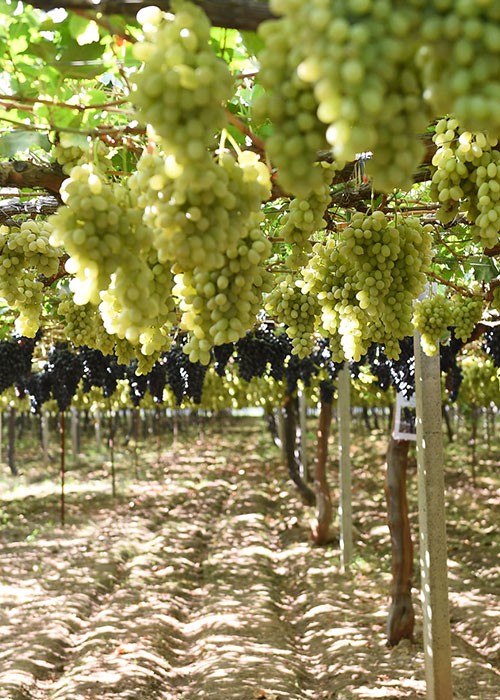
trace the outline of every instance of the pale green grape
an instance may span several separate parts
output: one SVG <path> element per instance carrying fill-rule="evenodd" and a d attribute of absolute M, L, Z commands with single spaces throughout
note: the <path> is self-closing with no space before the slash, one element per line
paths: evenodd
<path fill-rule="evenodd" d="M 89 141 L 85 147 L 74 143 L 72 134 L 66 134 L 62 133 L 52 147 L 51 152 L 52 157 L 60 164 L 64 173 L 69 174 L 72 168 L 76 165 L 80 165 L 91 162 L 99 162 L 103 167 L 107 160 L 110 152 L 108 147 L 100 140 Z"/>
<path fill-rule="evenodd" d="M 192 362 L 200 362 L 206 366 L 211 360 L 210 352 L 212 347 L 238 341 L 255 322 L 257 315 L 262 308 L 263 295 L 271 290 L 273 281 L 272 276 L 263 266 L 271 251 L 271 245 L 260 229 L 257 222 L 244 238 L 227 250 L 223 265 L 219 268 L 208 271 L 203 268 L 197 268 L 176 275 L 174 293 L 180 300 L 179 306 L 182 313 L 180 324 L 181 329 L 188 331 L 189 337 L 183 349 Z"/>
<path fill-rule="evenodd" d="M 412 321 L 415 328 L 421 335 L 421 345 L 424 353 L 430 356 L 434 356 L 438 354 L 439 350 L 439 343 L 447 338 L 449 334 L 449 328 L 453 323 L 453 318 L 452 307 L 448 298 L 440 294 L 436 294 L 425 298 L 416 302 Z"/>
<path fill-rule="evenodd" d="M 304 284 L 303 280 L 297 279 L 290 273 L 277 279 L 274 288 L 266 298 L 264 307 L 269 316 L 284 324 L 287 335 L 292 339 L 292 353 L 303 359 L 311 354 L 316 339 L 315 330 L 321 311 L 319 303 L 313 295 L 305 293 L 302 288 Z"/>
<path fill-rule="evenodd" d="M 254 153 L 243 151 L 238 156 L 238 161 L 226 152 L 216 161 L 207 152 L 201 162 L 180 164 L 171 158 L 145 156 L 144 164 L 139 163 L 138 175 L 131 178 L 130 185 L 140 206 L 144 207 L 143 220 L 153 231 L 153 244 L 157 251 L 160 263 L 170 262 L 177 273 L 191 270 L 196 267 L 207 271 L 219 268 L 224 264 L 226 250 L 237 243 L 247 233 L 249 221 L 255 222 L 254 216 L 262 217 L 261 204 L 270 196 L 270 177 L 267 168 Z"/>
<path fill-rule="evenodd" d="M 140 345 L 142 354 L 148 355 L 160 350 L 168 350 L 170 342 L 168 334 L 176 322 L 175 304 L 172 296 L 173 278 L 169 267 L 159 264 L 155 250 L 146 258 L 133 256 L 112 275 L 111 283 L 107 290 L 101 293 L 100 313 L 107 332 L 120 338 L 124 338 L 134 345 Z"/>
<path fill-rule="evenodd" d="M 423 147 L 417 137 L 425 128 L 432 114 L 422 97 L 423 89 L 414 60 L 419 43 L 419 28 L 421 24 L 421 8 L 418 4 L 384 1 L 375 3 L 314 0 L 275 0 L 270 4 L 274 12 L 283 16 L 276 21 L 264 23 L 259 30 L 269 48 L 261 53 L 260 79 L 267 92 L 256 103 L 256 119 L 269 118 L 275 129 L 267 142 L 268 152 L 278 170 L 278 178 L 288 192 L 303 196 L 317 184 L 309 181 L 316 152 L 323 149 L 325 140 L 336 158 L 346 161 L 354 160 L 359 153 L 372 152 L 366 170 L 372 174 L 375 189 L 387 191 L 409 187 L 423 153 Z"/>
<path fill-rule="evenodd" d="M 59 266 L 59 261 L 62 251 L 49 244 L 51 228 L 47 222 L 36 220 L 30 220 L 21 223 L 19 227 L 8 228 L 4 226 L 0 227 L 0 295 L 8 306 L 18 312 L 15 324 L 16 332 L 29 337 L 34 337 L 40 325 L 44 286 L 43 277 L 51 277 L 57 273 Z"/>
<path fill-rule="evenodd" d="M 321 308 L 321 326 L 327 334 L 333 337 L 340 336 L 343 358 L 339 352 L 337 361 L 344 359 L 359 360 L 373 342 L 384 344 L 387 356 L 396 358 L 399 353 L 399 340 L 412 333 L 412 304 L 424 289 L 427 270 L 431 260 L 431 240 L 430 229 L 422 226 L 414 216 L 390 221 L 382 212 L 378 211 L 371 215 L 355 213 L 348 227 L 337 236 L 315 245 L 310 263 L 302 272 L 305 283 L 304 290 L 317 298 Z"/>
<path fill-rule="evenodd" d="M 487 133 L 466 131 L 455 117 L 447 117 L 437 122 L 433 139 L 438 147 L 432 161 L 433 171 L 430 195 L 440 206 L 437 216 L 442 223 L 449 223 L 460 211 L 465 212 L 472 223 L 470 230 L 474 239 L 486 248 L 492 248 L 499 242 L 500 224 L 500 152 L 495 149 L 497 138 Z"/>
<path fill-rule="evenodd" d="M 417 56 L 425 89 L 424 97 L 436 115 L 452 113 L 468 131 L 489 131 L 493 134 L 500 135 L 500 117 L 498 106 L 500 95 L 500 56 L 497 49 L 500 44 L 500 7 L 497 2 L 456 2 L 443 4 L 440 0 L 434 0 L 426 4 L 421 31 L 421 48 Z"/>
<path fill-rule="evenodd" d="M 298 269 L 306 263 L 313 246 L 311 236 L 315 233 L 322 230 L 326 227 L 326 222 L 323 217 L 331 200 L 330 187 L 331 181 L 335 172 L 343 167 L 343 163 L 318 163 L 315 167 L 319 169 L 323 177 L 323 182 L 319 185 L 305 198 L 296 197 L 290 202 L 289 209 L 282 218 L 278 230 L 278 235 L 283 238 L 286 243 L 292 245 L 292 250 L 286 262 L 287 266 L 291 269 Z"/>
<path fill-rule="evenodd" d="M 465 297 L 457 294 L 451 297 L 452 313 L 452 324 L 454 328 L 455 336 L 465 342 L 469 339 L 477 323 L 481 320 L 483 309 L 483 300 L 481 296 Z"/>
<path fill-rule="evenodd" d="M 50 240 L 53 245 L 64 247 L 70 257 L 66 263 L 66 270 L 73 275 L 70 285 L 78 304 L 92 303 L 98 304 L 100 300 L 99 294 L 108 288 L 112 275 L 132 253 L 139 254 L 143 248 L 150 245 L 150 232 L 141 222 L 141 212 L 131 203 L 129 191 L 121 184 L 108 181 L 96 167 L 90 164 L 73 167 L 68 179 L 62 185 L 61 194 L 64 204 L 49 220 L 53 229 Z"/>
<path fill-rule="evenodd" d="M 203 10 L 190 2 L 178 0 L 170 4 L 175 15 L 149 12 L 146 16 L 145 40 L 134 45 L 134 55 L 144 63 L 142 70 L 134 76 L 131 100 L 138 107 L 143 121 L 151 124 L 166 150 L 180 162 L 203 160 L 207 147 L 215 145 L 215 133 L 226 124 L 224 107 L 233 90 L 233 79 L 225 62 L 217 57 L 210 43 L 210 24 Z"/>

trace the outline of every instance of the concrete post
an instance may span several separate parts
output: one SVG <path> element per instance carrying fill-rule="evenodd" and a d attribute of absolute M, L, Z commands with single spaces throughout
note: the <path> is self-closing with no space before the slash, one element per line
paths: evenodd
<path fill-rule="evenodd" d="M 344 572 L 349 569 L 352 557 L 352 511 L 351 488 L 350 435 L 350 374 L 348 364 L 346 362 L 339 373 L 337 382 L 338 400 L 339 446 L 339 508 L 340 530 L 341 564 L 341 568 Z"/>
<path fill-rule="evenodd" d="M 426 700 L 452 700 L 451 657 L 447 573 L 446 521 L 445 512 L 440 370 L 439 356 L 427 357 L 421 349 L 420 336 L 416 332 L 414 341 L 415 353 L 418 486 L 420 542 L 421 594 L 423 608 L 424 652 L 427 689 Z"/>

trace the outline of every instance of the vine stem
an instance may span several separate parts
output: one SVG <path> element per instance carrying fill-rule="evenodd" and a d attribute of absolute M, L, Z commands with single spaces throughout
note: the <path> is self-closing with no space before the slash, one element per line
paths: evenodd
<path fill-rule="evenodd" d="M 250 139 L 255 147 L 259 152 L 264 153 L 265 151 L 265 143 L 261 138 L 257 136 L 237 117 L 228 110 L 226 108 L 226 118 L 228 119 L 229 123 L 236 127 L 239 131 Z"/>
<path fill-rule="evenodd" d="M 445 279 L 437 274 L 433 272 L 428 272 L 427 275 L 438 282 L 454 290 L 460 294 L 464 296 L 470 297 L 479 296 L 466 288 L 455 284 Z"/>

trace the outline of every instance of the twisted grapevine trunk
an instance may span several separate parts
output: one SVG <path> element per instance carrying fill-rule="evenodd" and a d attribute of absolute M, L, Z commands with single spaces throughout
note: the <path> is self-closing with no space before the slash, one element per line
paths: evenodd
<path fill-rule="evenodd" d="M 397 645 L 401 639 L 412 637 L 414 628 L 414 613 L 411 596 L 413 561 L 413 550 L 408 515 L 408 505 L 406 493 L 406 473 L 408 461 L 409 441 L 395 440 L 391 435 L 387 455 L 387 467 L 385 489 L 387 503 L 388 523 L 391 536 L 392 558 L 392 573 L 391 602 L 387 624 L 387 646 Z"/>
<path fill-rule="evenodd" d="M 312 536 L 313 540 L 316 545 L 325 545 L 329 540 L 329 531 L 332 518 L 332 505 L 326 470 L 328 453 L 328 440 L 332 415 L 332 404 L 333 392 L 329 392 L 321 391 L 321 403 L 319 421 L 317 449 L 317 457 L 314 470 L 314 485 L 316 497 L 316 522 L 312 532 Z"/>
<path fill-rule="evenodd" d="M 299 450 L 297 448 L 297 436 L 296 425 L 297 421 L 296 412 L 296 399 L 290 395 L 286 395 L 283 405 L 284 428 L 283 432 L 284 450 L 287 466 L 290 477 L 298 489 L 305 504 L 311 506 L 315 505 L 316 498 L 313 490 L 306 484 L 301 475 L 303 471 L 300 462 Z"/>

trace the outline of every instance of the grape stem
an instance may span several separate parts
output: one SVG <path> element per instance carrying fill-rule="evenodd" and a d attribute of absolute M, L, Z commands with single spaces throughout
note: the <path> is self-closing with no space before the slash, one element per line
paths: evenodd
<path fill-rule="evenodd" d="M 257 136 L 237 117 L 226 108 L 226 116 L 229 122 L 239 130 L 243 134 L 249 138 L 255 147 L 261 154 L 265 154 L 265 143 L 261 138 Z"/>
<path fill-rule="evenodd" d="M 444 285 L 454 290 L 463 296 L 471 297 L 480 296 L 472 292 L 465 287 L 460 286 L 453 283 L 445 279 L 437 274 L 433 272 L 429 271 L 428 276 L 434 279 Z"/>

